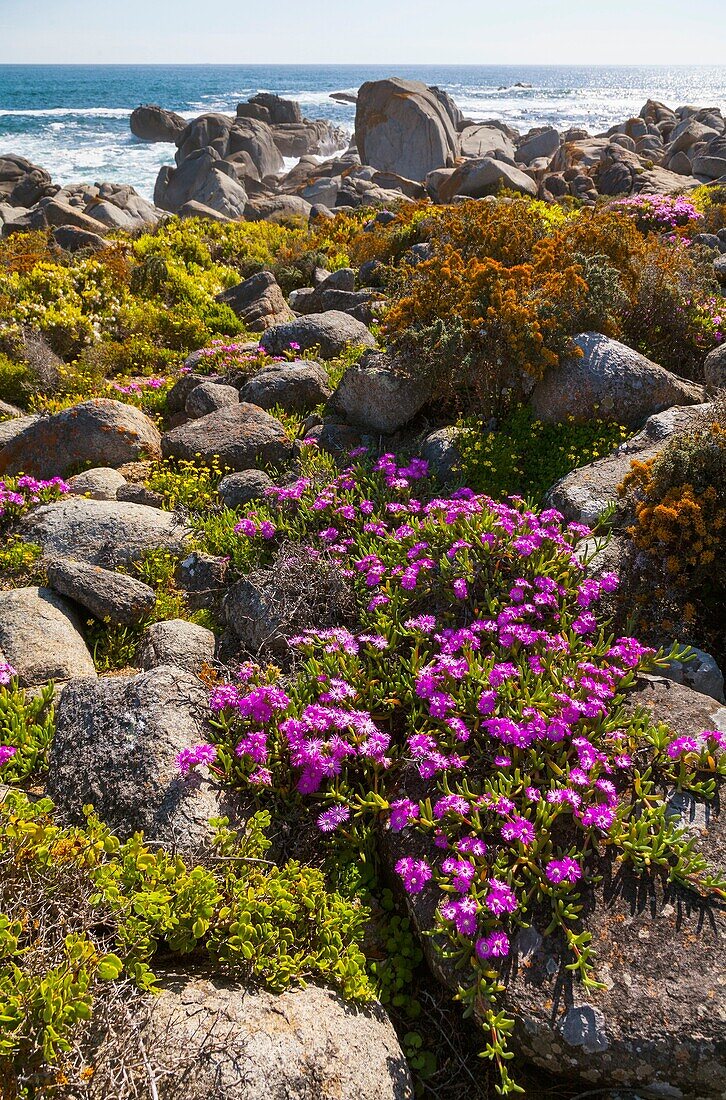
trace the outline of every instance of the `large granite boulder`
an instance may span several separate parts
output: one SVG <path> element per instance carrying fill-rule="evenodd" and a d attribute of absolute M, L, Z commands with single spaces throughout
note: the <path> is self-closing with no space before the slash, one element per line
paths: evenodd
<path fill-rule="evenodd" d="M 93 399 L 36 420 L 0 450 L 0 473 L 9 474 L 26 473 L 36 477 L 47 478 L 64 475 L 85 465 L 115 467 L 144 458 L 160 457 L 161 436 L 152 421 L 138 408 L 115 400 Z"/>
<path fill-rule="evenodd" d="M 157 1082 L 158 1100 L 341 1100 L 413 1100 L 414 1093 L 409 1071 L 395 1032 L 383 1009 L 377 1004 L 360 1007 L 346 1002 L 332 990 L 313 985 L 276 994 L 224 980 L 213 980 L 184 973 L 161 975 L 159 995 L 153 999 L 141 1036 L 149 1069 Z M 109 1059 L 100 1055 L 89 1095 L 90 1100 L 105 1100 L 110 1094 Z"/>
<path fill-rule="evenodd" d="M 394 432 L 409 422 L 423 407 L 430 396 L 431 390 L 427 381 L 419 377 L 409 377 L 396 370 L 395 365 L 387 355 L 370 352 L 365 354 L 358 363 L 348 368 L 343 376 L 334 396 L 334 403 L 350 423 L 367 431 L 389 433 Z"/>
<path fill-rule="evenodd" d="M 221 466 L 234 470 L 244 470 L 260 465 L 284 465 L 292 457 L 293 445 L 279 421 L 257 406 L 242 402 L 223 408 L 171 430 L 162 439 L 163 456 L 190 460 L 196 457 L 208 462 L 218 457 Z"/>
<path fill-rule="evenodd" d="M 435 91 L 420 82 L 391 78 L 364 83 L 359 90 L 356 107 L 355 140 L 362 163 L 383 171 L 390 171 L 412 180 L 423 181 L 429 172 L 452 163 L 458 152 L 457 134 L 450 115 Z"/>
<path fill-rule="evenodd" d="M 440 183 L 438 193 L 441 202 L 449 202 L 456 196 L 480 198 L 490 195 L 495 195 L 502 190 L 511 190 L 534 197 L 537 193 L 537 185 L 529 175 L 504 161 L 486 156 L 481 158 L 468 160 L 459 165 L 451 176 Z"/>
<path fill-rule="evenodd" d="M 20 684 L 25 687 L 40 685 L 52 680 L 64 681 L 74 677 L 95 677 L 96 673 L 92 658 L 81 633 L 79 620 L 72 605 L 48 588 L 28 587 L 0 592 L 0 660 L 8 662 L 17 672 Z"/>
<path fill-rule="evenodd" d="M 254 175 L 260 180 L 278 173 L 284 166 L 283 157 L 275 142 L 273 133 L 269 125 L 259 120 L 237 118 L 229 134 L 228 156 L 232 158 L 235 154 L 245 153 L 254 167 Z"/>
<path fill-rule="evenodd" d="M 173 513 L 145 505 L 123 501 L 96 500 L 78 497 L 69 497 L 61 501 L 37 508 L 20 521 L 20 533 L 25 540 L 39 544 L 47 557 L 71 557 L 77 561 L 112 569 L 139 559 L 147 550 L 162 549 L 175 556 L 182 554 L 190 532 Z"/>
<path fill-rule="evenodd" d="M 570 472 L 553 486 L 548 493 L 548 503 L 562 512 L 567 520 L 594 526 L 604 510 L 618 500 L 618 487 L 630 470 L 632 461 L 647 462 L 661 451 L 676 432 L 686 430 L 697 425 L 709 408 L 709 404 L 679 407 L 674 407 L 649 417 L 641 431 L 621 445 L 616 451 Z"/>
<path fill-rule="evenodd" d="M 294 320 L 294 314 L 287 304 L 283 294 L 273 274 L 268 271 L 261 271 L 251 276 L 242 282 L 222 292 L 217 299 L 230 307 L 234 312 L 252 332 L 263 332 L 272 326 Z"/>
<path fill-rule="evenodd" d="M 101 819 L 123 838 L 141 829 L 147 840 L 187 850 L 198 848 L 212 835 L 208 819 L 222 815 L 223 799 L 218 784 L 212 781 L 205 767 L 188 776 L 181 775 L 177 761 L 178 753 L 209 740 L 208 689 L 191 674 L 168 665 L 135 675 L 93 680 L 73 680 L 66 686 L 56 711 L 56 732 L 49 759 L 47 790 L 61 815 L 72 821 L 83 821 L 83 805 L 93 804 Z"/>
<path fill-rule="evenodd" d="M 177 138 L 186 127 L 188 122 L 181 116 L 157 105 L 141 105 L 132 112 L 130 118 L 130 127 L 133 134 L 141 140 L 149 142 L 176 142 Z"/>
<path fill-rule="evenodd" d="M 634 425 L 641 423 L 652 414 L 677 405 L 697 404 L 705 399 L 703 386 L 680 378 L 618 341 L 595 332 L 588 332 L 575 336 L 575 344 L 582 354 L 565 359 L 558 367 L 548 371 L 543 379 L 536 384 L 530 399 L 531 407 L 536 417 L 547 423 L 565 422 L 570 416 L 579 421 L 599 418 Z"/>
<path fill-rule="evenodd" d="M 293 344 L 298 346 L 292 350 L 306 351 L 318 348 L 320 356 L 325 360 L 338 356 L 349 346 L 375 347 L 375 339 L 364 324 L 347 314 L 336 310 L 330 310 L 325 312 L 299 318 L 289 323 L 274 326 L 266 331 L 260 341 L 260 346 L 270 355 L 279 355 L 289 350 Z"/>
<path fill-rule="evenodd" d="M 177 169 L 167 166 L 161 168 L 155 185 L 154 202 L 160 208 L 175 213 L 190 202 L 195 202 L 231 219 L 242 218 L 247 200 L 247 193 L 243 185 L 238 179 L 234 167 L 222 159 L 219 153 L 210 145 L 190 152 Z"/>

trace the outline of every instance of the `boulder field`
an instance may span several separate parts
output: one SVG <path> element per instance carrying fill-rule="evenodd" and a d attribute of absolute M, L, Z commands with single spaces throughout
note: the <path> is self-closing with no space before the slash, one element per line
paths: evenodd
<path fill-rule="evenodd" d="M 667 194 L 726 179 L 726 123 L 719 108 L 673 107 L 649 99 L 638 114 L 598 134 L 543 126 L 522 133 L 497 120 L 467 120 L 447 92 L 415 81 L 393 77 L 364 83 L 357 94 L 354 132 L 351 136 L 325 120 L 304 119 L 296 102 L 263 92 L 238 106 L 235 117 L 211 112 L 188 121 L 158 105 L 141 105 L 130 114 L 131 132 L 140 140 L 175 145 L 174 164 L 160 168 L 152 205 L 130 187 L 108 183 L 57 187 L 45 170 L 17 155 L 0 156 L 0 222 L 6 235 L 27 228 L 55 227 L 73 247 L 102 248 L 108 230 L 155 223 L 167 211 L 185 216 L 251 220 L 329 216 L 330 211 L 404 202 L 427 195 L 437 202 L 450 202 L 462 197 L 483 198 L 504 188 L 553 202 L 570 195 L 590 205 L 600 196 Z M 284 171 L 284 158 L 300 158 L 292 170 Z M 714 246 L 726 253 L 726 240 Z"/>

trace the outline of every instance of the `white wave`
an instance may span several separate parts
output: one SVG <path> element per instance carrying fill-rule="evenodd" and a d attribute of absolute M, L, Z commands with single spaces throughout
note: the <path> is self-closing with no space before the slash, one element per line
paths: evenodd
<path fill-rule="evenodd" d="M 74 107 L 57 107 L 44 109 L 20 109 L 0 108 L 0 116 L 11 116 L 35 118 L 54 117 L 69 117 L 126 118 L 130 117 L 131 109 L 126 108 Z"/>

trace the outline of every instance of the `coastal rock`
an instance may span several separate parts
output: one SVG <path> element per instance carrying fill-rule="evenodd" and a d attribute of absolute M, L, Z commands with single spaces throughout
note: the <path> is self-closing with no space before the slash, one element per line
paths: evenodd
<path fill-rule="evenodd" d="M 176 139 L 187 126 L 187 121 L 176 113 L 165 109 L 157 105 L 141 105 L 132 112 L 130 118 L 130 127 L 133 134 L 141 140 L 149 142 L 169 142 L 174 143 Z"/>
<path fill-rule="evenodd" d="M 515 159 L 521 163 L 528 164 L 539 158 L 551 159 L 559 149 L 561 140 L 558 131 L 552 127 L 543 127 L 529 131 L 517 146 Z"/>
<path fill-rule="evenodd" d="M 279 194 L 270 196 L 264 195 L 251 197 L 248 201 L 244 214 L 244 219 L 251 222 L 264 221 L 287 223 L 287 222 L 298 223 L 303 218 L 306 222 L 311 215 L 312 205 L 298 195 Z"/>
<path fill-rule="evenodd" d="M 323 156 L 328 155 L 347 145 L 347 136 L 344 131 L 336 127 L 326 120 L 304 120 L 300 123 L 273 125 L 272 130 L 273 140 L 280 154 L 285 158 L 301 157 L 306 155 Z"/>
<path fill-rule="evenodd" d="M 30 208 L 42 198 L 54 194 L 57 189 L 52 183 L 51 175 L 44 169 L 22 157 L 11 154 L 1 154 L 0 159 L 0 203 L 7 203 L 10 207 Z"/>
<path fill-rule="evenodd" d="M 54 558 L 47 563 L 48 584 L 50 588 L 85 608 L 100 621 L 129 625 L 134 623 L 152 610 L 156 602 L 156 595 L 150 587 L 136 578 L 120 573 L 66 558 Z"/>
<path fill-rule="evenodd" d="M 96 673 L 92 658 L 81 633 L 79 620 L 71 604 L 48 588 L 28 587 L 0 591 L 0 659 L 9 663 L 17 672 L 20 686 L 31 687 L 53 681 L 64 681 L 74 677 L 95 677 Z"/>
<path fill-rule="evenodd" d="M 244 187 L 238 180 L 232 166 L 222 160 L 218 152 L 211 146 L 192 151 L 176 169 L 166 166 L 161 169 L 157 178 L 154 194 L 154 203 L 162 209 L 175 213 L 191 201 L 199 203 L 230 219 L 237 219 L 243 216 L 247 199 L 247 193 Z"/>
<path fill-rule="evenodd" d="M 362 162 L 382 171 L 390 171 L 412 180 L 423 181 L 429 172 L 452 163 L 458 151 L 457 135 L 451 117 L 435 92 L 420 82 L 391 78 L 384 80 L 365 82 L 359 90 L 356 108 L 355 141 Z"/>
<path fill-rule="evenodd" d="M 390 1021 L 378 1003 L 361 1008 L 345 1001 L 333 991 L 313 985 L 276 994 L 224 980 L 212 980 L 183 973 L 161 973 L 159 995 L 151 1000 L 149 1017 L 142 1032 L 147 1061 L 158 1083 L 160 1100 L 268 1100 L 413 1100 L 413 1088 L 407 1064 Z M 109 1059 L 98 1057 L 100 1069 L 93 1079 L 90 1100 L 104 1100 L 110 1093 L 109 1082 L 104 1080 Z M 169 1074 L 168 1067 L 180 1068 Z"/>
<path fill-rule="evenodd" d="M 117 467 L 142 457 L 159 458 L 161 437 L 153 422 L 138 408 L 113 400 L 100 398 L 87 401 L 35 421 L 0 451 L 0 473 L 11 474 L 22 472 L 41 478 L 60 477 L 84 464 Z"/>
<path fill-rule="evenodd" d="M 235 154 L 244 153 L 248 156 L 254 167 L 257 179 L 262 180 L 279 172 L 284 166 L 283 158 L 275 142 L 272 130 L 266 123 L 258 120 L 237 118 L 229 133 L 228 157 L 232 158 Z"/>
<path fill-rule="evenodd" d="M 320 356 L 325 360 L 339 356 L 348 346 L 360 346 L 371 347 L 375 346 L 375 340 L 366 325 L 342 312 L 331 310 L 326 312 L 306 316 L 289 323 L 272 327 L 265 332 L 260 341 L 260 346 L 270 355 L 279 355 L 288 350 L 292 344 L 297 344 L 301 352 L 318 348 Z"/>
<path fill-rule="evenodd" d="M 245 470 L 260 464 L 282 465 L 292 457 L 293 444 L 278 421 L 258 407 L 240 401 L 236 405 L 223 408 L 174 429 L 162 438 L 162 452 L 165 457 L 191 460 L 198 456 L 203 461 L 211 461 L 218 458 L 221 465 L 233 470 Z"/>
<path fill-rule="evenodd" d="M 188 621 L 177 619 L 154 623 L 147 627 L 142 640 L 140 652 L 140 666 L 145 671 L 165 664 L 198 675 L 214 661 L 216 641 L 214 633 L 209 629 Z"/>
<path fill-rule="evenodd" d="M 392 433 L 405 425 L 420 411 L 430 396 L 430 386 L 424 379 L 404 376 L 397 369 L 386 354 L 366 353 L 359 362 L 347 369 L 334 396 L 334 405 L 343 412 L 350 423 L 365 430 L 375 432 Z"/>
<path fill-rule="evenodd" d="M 208 818 L 221 816 L 223 803 L 219 787 L 210 780 L 207 768 L 195 769 L 195 775 L 182 777 L 176 759 L 181 751 L 208 740 L 211 730 L 208 723 L 207 688 L 190 673 L 165 665 L 136 675 L 94 680 L 72 680 L 65 688 L 56 711 L 56 731 L 49 759 L 47 790 L 61 816 L 73 822 L 83 822 L 83 806 L 90 803 L 116 834 L 125 838 L 142 829 L 147 842 L 158 842 L 183 850 L 197 850 L 212 836 Z"/>
<path fill-rule="evenodd" d="M 53 228 L 51 235 L 56 245 L 63 250 L 73 253 L 80 251 L 99 252 L 109 247 L 109 243 L 98 233 L 68 225 L 64 225 Z"/>
<path fill-rule="evenodd" d="M 332 392 L 327 372 L 318 363 L 300 360 L 264 368 L 252 377 L 241 389 L 239 399 L 266 410 L 278 405 L 287 411 L 305 412 L 325 402 Z"/>
<path fill-rule="evenodd" d="M 484 157 L 479 159 L 468 160 L 458 166 L 451 176 L 438 185 L 438 194 L 441 202 L 450 202 L 456 196 L 478 198 L 496 194 L 503 189 L 512 190 L 535 197 L 537 193 L 537 186 L 534 180 L 519 169 L 492 157 Z"/>
<path fill-rule="evenodd" d="M 706 404 L 671 408 L 649 417 L 641 431 L 611 454 L 570 472 L 550 489 L 547 499 L 549 504 L 562 512 L 566 520 L 594 525 L 604 510 L 618 499 L 618 487 L 630 470 L 632 461 L 646 462 L 655 457 L 677 431 L 686 431 L 699 424 L 711 406 Z"/>
<path fill-rule="evenodd" d="M 294 320 L 294 314 L 287 304 L 280 288 L 273 274 L 268 271 L 261 271 L 218 295 L 217 300 L 229 306 L 251 332 L 263 332 L 275 325 Z"/>
<path fill-rule="evenodd" d="M 71 497 L 35 509 L 20 521 L 20 533 L 26 540 L 39 544 L 47 557 L 66 557 L 111 569 L 137 561 L 147 550 L 162 549 L 176 556 L 183 552 L 186 539 L 190 532 L 173 513 L 131 502 L 95 500 L 77 497 Z"/>
<path fill-rule="evenodd" d="M 273 93 L 260 92 L 248 99 L 250 104 L 264 108 L 268 113 L 271 123 L 278 125 L 302 123 L 303 119 L 300 105 L 295 101 L 283 98 Z"/>
<path fill-rule="evenodd" d="M 511 136 L 502 128 L 494 124 L 484 124 L 469 125 L 460 133 L 459 140 L 460 155 L 467 158 L 478 159 L 490 154 L 500 153 L 511 159 L 515 157 L 515 143 Z"/>
<path fill-rule="evenodd" d="M 547 423 L 565 422 L 571 416 L 579 421 L 600 418 L 635 425 L 654 413 L 678 405 L 698 404 L 704 400 L 703 387 L 674 375 L 618 341 L 594 332 L 575 336 L 575 343 L 583 354 L 568 358 L 536 384 L 530 399 L 532 409 L 536 417 Z"/>

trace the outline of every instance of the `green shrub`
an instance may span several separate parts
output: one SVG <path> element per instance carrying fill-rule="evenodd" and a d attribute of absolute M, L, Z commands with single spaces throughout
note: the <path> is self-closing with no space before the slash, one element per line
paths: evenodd
<path fill-rule="evenodd" d="M 291 861 L 279 867 L 267 861 L 269 814 L 256 813 L 239 833 L 220 820 L 214 846 L 218 858 L 211 866 L 189 865 L 180 857 L 145 845 L 140 834 L 122 843 L 88 809 L 85 827 L 64 828 L 54 822 L 50 800 L 33 801 L 14 790 L 0 804 L 0 1078 L 4 1096 L 12 1096 L 20 1080 L 32 1091 L 53 1078 L 75 1087 L 88 1077 L 94 1042 L 92 1018 L 110 1018 L 111 1030 L 126 1030 L 128 990 L 115 991 L 114 979 L 126 976 L 142 990 L 154 988 L 153 960 L 158 951 L 182 957 L 194 952 L 214 972 L 280 991 L 309 979 L 337 987 L 348 998 L 366 1002 L 372 995 L 361 947 L 368 911 L 326 888 L 322 872 Z"/>

